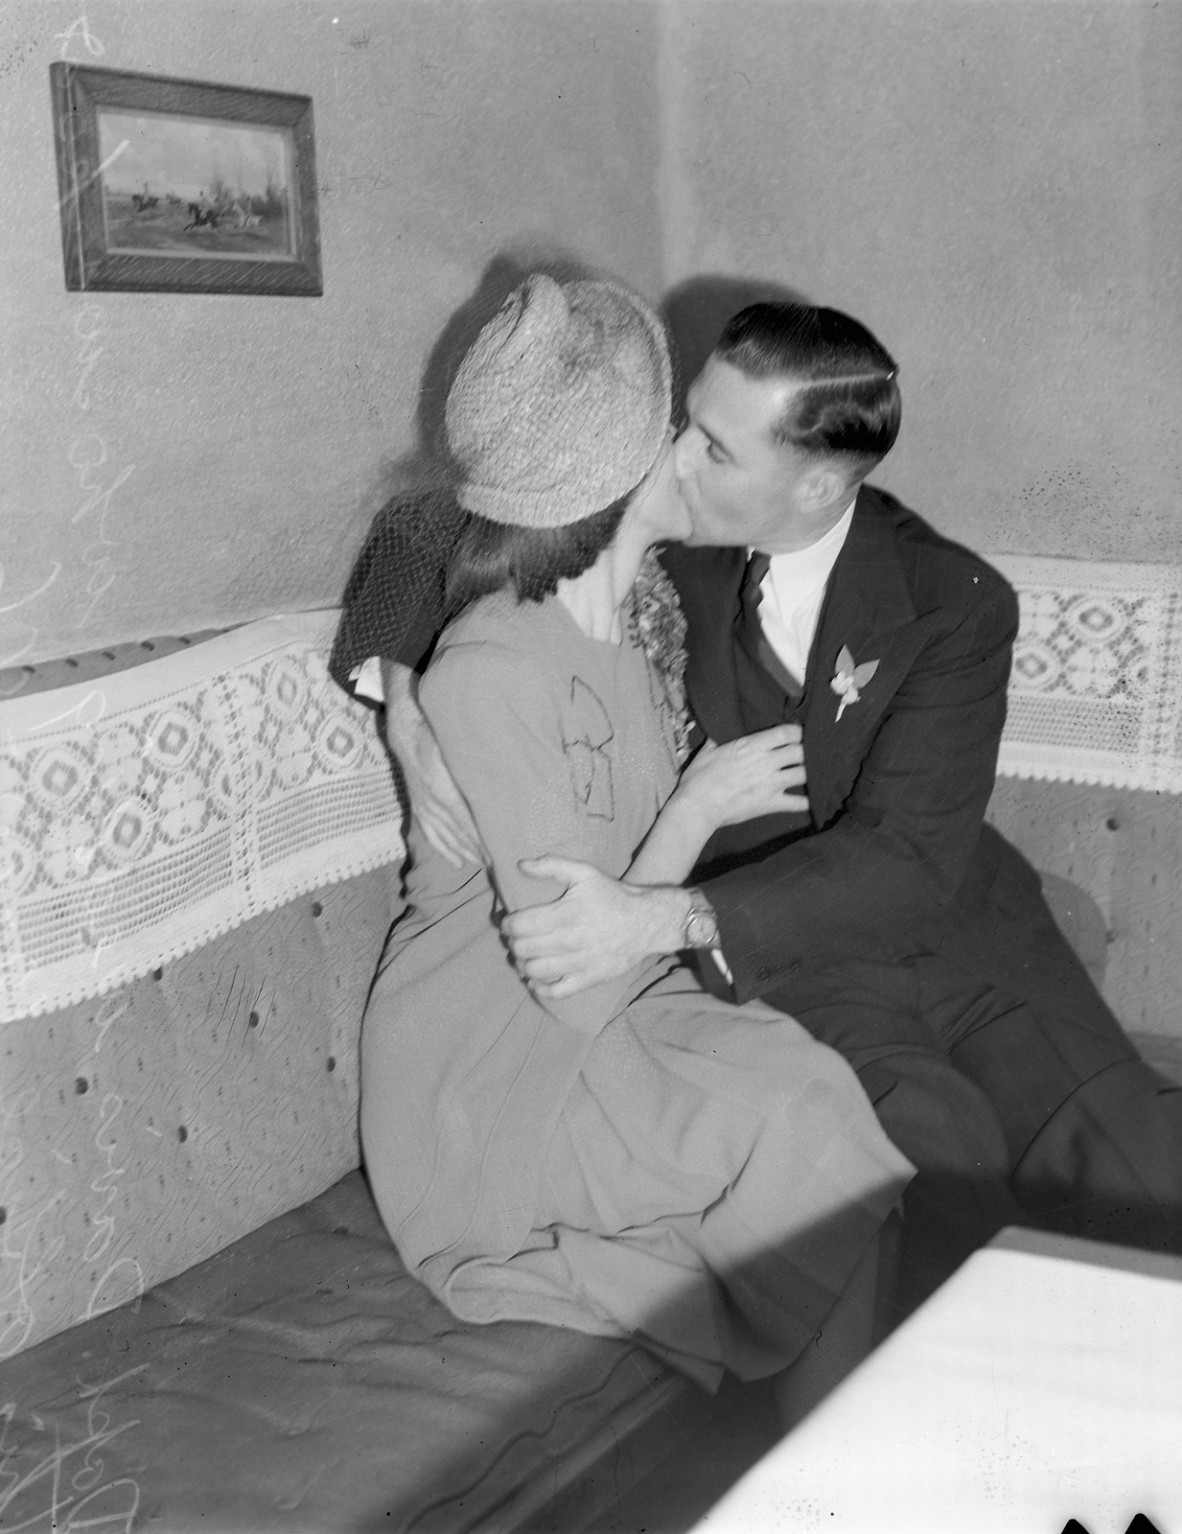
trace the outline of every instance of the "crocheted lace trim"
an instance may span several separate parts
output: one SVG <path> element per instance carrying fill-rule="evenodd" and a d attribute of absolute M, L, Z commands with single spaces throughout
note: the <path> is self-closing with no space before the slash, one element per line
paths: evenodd
<path fill-rule="evenodd" d="M 369 710 L 347 697 L 329 678 L 325 662 L 339 615 L 335 610 L 258 621 L 135 669 L 3 704 L 0 716 L 0 1022 L 45 1012 L 104 993 L 299 895 L 403 857 L 402 818 L 390 766 Z"/>
<path fill-rule="evenodd" d="M 998 772 L 1015 777 L 1078 782 L 1164 792 L 1182 792 L 1182 568 L 1166 565 L 1116 564 L 997 554 L 989 559 L 1018 590 L 1022 618 L 1009 687 L 1008 715 Z"/>
<path fill-rule="evenodd" d="M 340 612 L 333 610 L 261 620 L 135 669 L 0 705 L 0 1023 L 101 995 L 304 893 L 403 858 L 402 815 L 390 766 L 369 710 L 347 697 L 329 678 L 325 664 Z M 1182 572 L 1179 568 L 1000 555 L 991 560 L 1019 592 L 1021 616 L 998 772 L 1013 776 L 1182 793 Z M 681 616 L 659 569 L 648 568 L 638 584 L 633 618 L 683 720 Z"/>

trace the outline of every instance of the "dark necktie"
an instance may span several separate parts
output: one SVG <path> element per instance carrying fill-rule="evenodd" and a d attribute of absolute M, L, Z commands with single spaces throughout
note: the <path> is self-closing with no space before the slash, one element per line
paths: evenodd
<path fill-rule="evenodd" d="M 739 612 L 736 621 L 736 641 L 748 656 L 776 679 L 790 698 L 799 698 L 803 690 L 801 681 L 795 677 L 778 657 L 766 638 L 759 616 L 759 607 L 762 597 L 760 587 L 770 565 L 770 556 L 756 551 L 749 559 L 740 589 Z"/>

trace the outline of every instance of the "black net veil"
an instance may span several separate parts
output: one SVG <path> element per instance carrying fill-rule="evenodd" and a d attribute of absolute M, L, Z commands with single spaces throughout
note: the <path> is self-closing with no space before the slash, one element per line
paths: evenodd
<path fill-rule="evenodd" d="M 330 673 L 342 688 L 353 691 L 352 673 L 370 657 L 383 657 L 421 671 L 445 622 L 444 587 L 448 563 L 468 518 L 447 482 L 419 488 L 410 487 L 386 503 L 376 516 L 345 589 L 340 620 L 329 662 Z"/>

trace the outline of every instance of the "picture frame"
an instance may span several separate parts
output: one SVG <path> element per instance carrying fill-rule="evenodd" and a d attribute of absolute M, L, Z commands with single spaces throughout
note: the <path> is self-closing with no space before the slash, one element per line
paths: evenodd
<path fill-rule="evenodd" d="M 321 296 L 322 285 L 312 102 L 309 97 L 58 62 L 50 67 L 65 279 L 68 291 L 200 292 L 251 295 Z"/>

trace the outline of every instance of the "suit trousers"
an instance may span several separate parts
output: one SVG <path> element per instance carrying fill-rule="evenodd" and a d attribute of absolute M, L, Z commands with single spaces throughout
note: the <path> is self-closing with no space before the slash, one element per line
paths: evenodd
<path fill-rule="evenodd" d="M 905 1197 L 900 1316 L 913 1308 L 967 1256 L 1007 1224 L 1021 1224 L 1154 1250 L 1182 1252 L 1182 1089 L 1169 1085 L 1141 1061 L 1039 898 L 1032 905 L 1029 889 L 1022 892 L 1023 929 L 1009 929 L 1003 950 L 984 910 L 973 925 L 973 939 L 897 960 L 857 958 L 799 975 L 764 998 L 842 1054 L 854 1067 L 887 1133 L 918 1169 Z"/>

